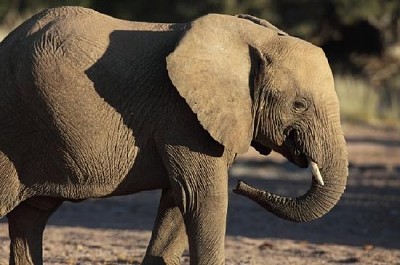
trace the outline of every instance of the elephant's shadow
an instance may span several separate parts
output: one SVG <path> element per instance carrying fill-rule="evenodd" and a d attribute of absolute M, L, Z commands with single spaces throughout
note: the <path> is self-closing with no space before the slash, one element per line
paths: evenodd
<path fill-rule="evenodd" d="M 168 77 L 165 58 L 174 48 L 176 43 L 172 40 L 179 39 L 178 33 L 174 32 L 172 27 L 170 31 L 140 31 L 116 30 L 111 33 L 109 37 L 109 43 L 105 52 L 96 62 L 85 71 L 86 76 L 91 80 L 98 95 L 102 98 L 120 114 L 125 125 L 131 128 L 135 132 L 135 119 L 140 119 L 136 114 L 138 110 L 142 111 L 141 116 L 145 115 L 146 110 L 142 104 L 150 104 L 154 103 L 172 89 L 172 84 Z M 170 40 L 165 42 L 161 40 Z"/>

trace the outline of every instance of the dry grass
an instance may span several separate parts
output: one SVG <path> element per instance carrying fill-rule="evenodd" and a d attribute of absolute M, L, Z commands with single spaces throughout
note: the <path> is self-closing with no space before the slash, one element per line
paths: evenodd
<path fill-rule="evenodd" d="M 0 28 L 0 41 L 2 41 L 6 35 L 7 35 L 9 31 L 1 27 Z"/>
<path fill-rule="evenodd" d="M 389 104 L 385 101 L 381 91 L 375 88 L 359 77 L 348 75 L 346 76 L 337 76 L 335 79 L 336 89 L 340 102 L 342 116 L 344 120 L 353 121 L 359 121 L 369 123 L 374 123 L 398 126 L 400 125 L 400 102 L 398 94 L 399 92 L 394 89 L 388 90 L 389 96 L 391 99 L 391 104 Z"/>
<path fill-rule="evenodd" d="M 340 102 L 341 112 L 343 117 L 349 119 L 359 119 L 361 120 L 370 121 L 377 118 L 376 111 L 379 102 L 379 98 L 376 92 L 364 80 L 350 76 L 340 76 L 335 78 L 336 89 Z"/>

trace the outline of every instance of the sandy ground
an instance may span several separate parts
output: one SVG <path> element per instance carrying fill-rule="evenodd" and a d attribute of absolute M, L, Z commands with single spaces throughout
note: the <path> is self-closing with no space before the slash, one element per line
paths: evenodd
<path fill-rule="evenodd" d="M 350 160 L 350 175 L 347 189 L 339 204 L 328 214 L 319 220 L 302 224 L 287 222 L 265 212 L 262 208 L 246 199 L 231 193 L 230 200 L 226 245 L 227 264 L 352 264 L 400 264 L 400 130 L 357 125 L 344 125 Z M 149 239 L 160 193 L 156 190 L 124 197 L 86 201 L 81 203 L 65 203 L 52 217 L 45 232 L 44 245 L 45 264 L 140 264 Z M 262 157 L 252 150 L 237 159 L 230 172 L 230 184 L 231 190 L 239 179 L 284 195 L 299 195 L 306 191 L 310 182 L 309 173 L 305 170 L 300 170 L 288 163 L 278 155 L 274 154 L 268 157 Z M 0 264 L 8 264 L 8 241 L 6 220 L 2 218 L 0 225 Z M 189 258 L 185 252 L 182 264 L 189 264 Z"/>

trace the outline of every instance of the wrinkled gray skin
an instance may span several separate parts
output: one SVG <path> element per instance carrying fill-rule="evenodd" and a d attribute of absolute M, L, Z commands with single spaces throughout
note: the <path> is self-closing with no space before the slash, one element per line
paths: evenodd
<path fill-rule="evenodd" d="M 191 264 L 223 264 L 228 195 L 227 172 L 236 154 L 245 152 L 251 144 L 264 155 L 274 149 L 302 168 L 307 166 L 307 158 L 317 163 L 324 181 L 324 186 L 313 180 L 310 190 L 300 198 L 283 198 L 240 182 L 235 192 L 250 198 L 280 217 L 295 221 L 305 221 L 317 218 L 328 212 L 338 201 L 345 188 L 347 173 L 347 159 L 344 140 L 339 121 L 339 109 L 330 68 L 322 50 L 302 40 L 289 36 L 265 21 L 249 16 L 207 15 L 189 24 L 159 24 L 122 21 L 82 8 L 69 7 L 46 10 L 28 20 L 8 36 L 0 46 L 0 216 L 8 216 L 11 243 L 10 264 L 42 264 L 42 234 L 48 218 L 66 200 L 77 201 L 89 198 L 122 195 L 153 189 L 163 190 L 153 234 L 143 264 L 178 264 L 182 253 L 189 242 Z"/>

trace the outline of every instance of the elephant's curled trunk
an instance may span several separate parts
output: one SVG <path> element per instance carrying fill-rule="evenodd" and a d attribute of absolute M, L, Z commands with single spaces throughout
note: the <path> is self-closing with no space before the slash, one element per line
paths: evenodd
<path fill-rule="evenodd" d="M 260 190 L 249 185 L 242 181 L 239 181 L 234 192 L 247 197 L 260 205 L 267 210 L 281 218 L 297 222 L 304 222 L 313 220 L 322 216 L 328 212 L 336 205 L 345 189 L 348 173 L 348 167 L 347 154 L 345 149 L 344 139 L 341 144 L 332 147 L 332 159 L 328 159 L 320 169 L 323 180 L 323 184 L 314 177 L 310 189 L 303 195 L 297 198 L 283 197 L 267 191 Z"/>

